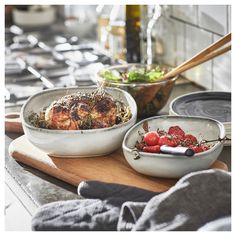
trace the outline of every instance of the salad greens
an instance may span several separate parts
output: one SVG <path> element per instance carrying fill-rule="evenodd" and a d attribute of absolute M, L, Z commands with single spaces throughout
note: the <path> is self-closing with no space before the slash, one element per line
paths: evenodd
<path fill-rule="evenodd" d="M 161 70 L 159 66 L 156 67 L 156 68 L 148 70 L 145 68 L 135 68 L 123 73 L 114 70 L 112 71 L 105 71 L 100 74 L 100 76 L 106 80 L 116 82 L 132 83 L 133 82 L 155 82 L 159 80 L 163 77 L 164 73 L 165 72 Z"/>
<path fill-rule="evenodd" d="M 120 81 L 121 78 L 120 78 L 112 73 L 113 72 L 108 71 L 104 71 L 100 76 L 107 80 L 118 81 Z"/>

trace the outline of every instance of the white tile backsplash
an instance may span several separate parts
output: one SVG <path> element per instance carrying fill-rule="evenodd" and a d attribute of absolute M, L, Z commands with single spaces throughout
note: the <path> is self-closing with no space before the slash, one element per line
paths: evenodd
<path fill-rule="evenodd" d="M 171 24 L 163 22 L 159 26 L 161 29 L 156 28 L 156 34 L 163 47 L 163 55 L 158 55 L 158 61 L 171 65 L 177 66 L 187 59 L 188 59 L 218 39 L 223 35 L 231 31 L 231 5 L 171 5 Z M 194 82 L 210 90 L 216 90 L 231 91 L 231 54 L 230 52 L 201 65 L 184 73 L 185 76 Z"/>
<path fill-rule="evenodd" d="M 193 24 L 197 24 L 198 17 L 197 16 L 198 12 L 197 11 L 197 6 L 195 5 L 173 5 L 172 8 L 172 14 L 174 17 L 182 20 Z"/>
<path fill-rule="evenodd" d="M 203 30 L 190 25 L 186 25 L 186 59 L 189 59 L 199 52 L 212 43 L 212 34 Z M 208 61 L 186 72 L 185 75 L 187 78 L 203 86 L 208 89 L 212 89 L 212 61 Z"/>
<path fill-rule="evenodd" d="M 198 16 L 199 26 L 208 30 L 212 32 L 214 32 L 218 34 L 223 35 L 227 33 L 227 6 L 225 5 L 199 5 L 198 10 Z"/>
<path fill-rule="evenodd" d="M 220 56 L 219 56 L 213 60 L 213 90 L 214 90 L 228 91 L 227 92 L 231 91 L 231 52 L 227 52 L 227 53 Z M 220 37 L 216 35 L 214 35 L 214 41 L 217 41 Z"/>
<path fill-rule="evenodd" d="M 175 50 L 173 54 L 173 55 L 175 58 L 175 65 L 179 65 L 184 62 L 185 58 L 185 24 L 181 22 L 175 21 L 174 22 L 174 31 L 176 36 L 175 39 Z"/>
<path fill-rule="evenodd" d="M 166 18 L 163 17 L 158 20 L 155 26 L 155 30 L 156 50 L 156 60 L 161 64 L 167 64 L 174 67 L 176 62 L 175 47 L 176 38 L 174 20 Z"/>

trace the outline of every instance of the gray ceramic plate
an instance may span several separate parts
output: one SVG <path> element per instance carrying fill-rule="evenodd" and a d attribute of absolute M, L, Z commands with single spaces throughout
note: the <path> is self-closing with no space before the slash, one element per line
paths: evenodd
<path fill-rule="evenodd" d="M 201 92 L 191 93 L 175 98 L 170 105 L 170 110 L 172 114 L 188 116 L 200 116 L 215 119 L 223 123 L 227 122 L 231 122 L 231 93 L 227 92 L 204 91 L 206 92 Z"/>
<path fill-rule="evenodd" d="M 223 123 L 226 131 L 226 137 L 231 138 L 231 92 L 211 91 L 202 91 L 200 92 L 196 92 L 183 95 L 176 98 L 170 103 L 170 108 L 169 113 L 170 115 L 193 116 L 198 116 L 215 119 Z M 224 143 L 225 146 L 231 145 L 231 141 L 229 140 Z"/>

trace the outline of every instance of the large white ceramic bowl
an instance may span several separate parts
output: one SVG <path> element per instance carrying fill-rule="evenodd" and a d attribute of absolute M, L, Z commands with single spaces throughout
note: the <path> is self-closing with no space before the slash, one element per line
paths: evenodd
<path fill-rule="evenodd" d="M 48 154 L 53 156 L 66 157 L 73 157 L 96 156 L 108 154 L 112 152 L 121 146 L 125 134 L 129 128 L 135 124 L 137 115 L 137 107 L 135 102 L 131 95 L 124 91 L 116 88 L 106 88 L 106 91 L 116 99 L 123 102 L 131 108 L 132 117 L 128 122 L 120 124 L 107 128 L 84 130 L 57 130 L 38 128 L 31 125 L 28 119 L 29 114 L 32 112 L 39 113 L 45 107 L 49 106 L 54 101 L 67 94 L 71 94 L 77 92 L 90 92 L 94 91 L 95 87 L 82 87 L 78 88 L 72 87 L 74 88 L 68 88 L 50 89 L 36 94 L 29 98 L 22 108 L 21 113 L 21 118 L 25 134 L 28 140 L 34 145 Z"/>
<path fill-rule="evenodd" d="M 214 162 L 222 151 L 223 146 L 223 142 L 215 142 L 215 145 L 207 151 L 200 153 L 198 153 L 191 157 L 166 154 L 155 154 L 143 152 L 138 152 L 134 150 L 136 140 L 141 141 L 141 137 L 139 133 L 145 133 L 142 127 L 144 122 L 148 122 L 149 131 L 155 131 L 159 128 L 160 129 L 168 130 L 169 127 L 177 125 L 181 127 L 186 133 L 190 133 L 196 136 L 199 141 L 203 139 L 210 140 L 216 139 L 219 137 L 224 139 L 225 131 L 223 124 L 215 120 L 207 118 L 195 117 L 171 116 L 156 116 L 144 120 L 138 123 L 129 130 L 126 134 L 122 145 L 124 154 L 127 161 L 133 169 L 140 173 L 151 176 L 171 178 L 178 178 L 183 176 L 188 173 L 209 168 Z"/>

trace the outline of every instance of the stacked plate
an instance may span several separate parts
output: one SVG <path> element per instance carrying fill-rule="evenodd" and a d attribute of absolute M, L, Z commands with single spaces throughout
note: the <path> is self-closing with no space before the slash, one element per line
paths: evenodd
<path fill-rule="evenodd" d="M 231 92 L 205 91 L 203 92 L 196 92 L 183 95 L 176 98 L 171 102 L 169 111 L 170 115 L 176 115 L 195 116 L 199 116 L 211 118 L 219 121 L 223 123 L 225 128 L 226 137 L 231 139 Z M 224 145 L 231 145 L 231 140 L 227 140 Z"/>

